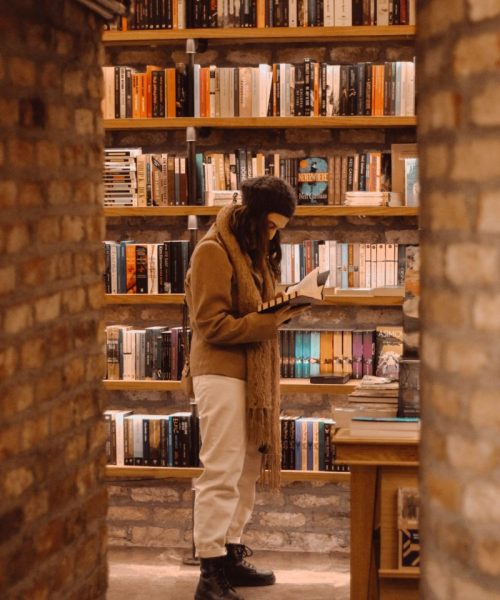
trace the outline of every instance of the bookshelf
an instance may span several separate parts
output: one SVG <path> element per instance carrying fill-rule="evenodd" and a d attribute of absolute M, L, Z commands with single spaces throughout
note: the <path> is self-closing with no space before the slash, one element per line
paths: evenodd
<path fill-rule="evenodd" d="M 226 129 L 230 128 L 247 129 L 311 129 L 390 128 L 404 128 L 416 126 L 416 117 L 410 116 L 362 116 L 304 117 L 295 116 L 291 117 L 185 117 L 165 118 L 144 118 L 110 119 L 104 120 L 104 127 L 108 130 L 157 130 L 184 129 L 188 127 L 202 128 L 200 127 Z"/>
<path fill-rule="evenodd" d="M 319 393 L 335 395 L 343 395 L 351 393 L 357 387 L 358 383 L 355 379 L 345 384 L 312 384 L 306 379 L 283 379 L 280 384 L 280 389 L 282 393 Z M 104 389 L 110 391 L 182 391 L 181 382 L 176 380 L 103 380 Z"/>
<path fill-rule="evenodd" d="M 203 468 L 183 467 L 150 467 L 138 466 L 120 467 L 109 465 L 106 468 L 106 477 L 110 479 L 128 479 L 126 478 L 139 479 L 189 479 L 197 477 L 201 474 Z M 292 471 L 286 470 L 281 472 L 282 480 L 287 482 L 300 481 L 309 481 L 332 482 L 336 483 L 343 482 L 348 482 L 350 478 L 350 472 L 310 471 Z"/>
<path fill-rule="evenodd" d="M 243 143 L 254 147 L 258 136 L 267 141 L 276 133 L 276 148 L 300 146 L 301 132 L 305 139 L 312 140 L 321 129 L 315 148 L 336 144 L 347 130 L 358 130 L 358 139 L 352 144 L 361 146 L 366 135 L 366 147 L 386 147 L 394 140 L 404 142 L 414 138 L 417 117 L 369 116 L 336 116 L 332 117 L 304 117 L 200 118 L 188 117 L 137 119 L 108 119 L 103 122 L 109 138 L 119 140 L 116 145 L 131 146 L 137 138 L 141 140 L 140 145 L 152 145 L 145 140 L 152 139 L 154 145 L 180 144 L 182 130 L 192 126 L 199 131 L 200 148 L 210 149 L 204 134 L 214 137 L 214 151 L 224 151 L 233 144 L 238 131 L 242 132 Z M 346 42 L 352 45 L 413 43 L 415 36 L 415 26 L 373 27 L 354 27 L 265 28 L 201 29 L 155 31 L 106 31 L 103 36 L 104 43 L 114 57 L 119 47 L 128 48 L 132 53 L 135 48 L 146 47 L 159 55 L 168 45 L 178 53 L 186 40 L 208 40 L 210 50 L 215 47 L 221 51 L 215 62 L 231 47 L 243 44 L 245 49 L 253 44 L 272 47 L 272 59 L 262 58 L 262 62 L 293 62 L 288 58 L 279 58 L 279 45 L 288 50 L 297 44 L 297 56 L 304 57 L 304 49 L 324 42 L 331 46 Z M 374 222 L 379 232 L 383 227 L 394 228 L 393 223 L 402 223 L 401 229 L 416 228 L 418 207 L 351 207 L 331 206 L 298 206 L 295 215 L 303 219 L 298 227 L 307 228 L 310 223 L 321 223 L 322 230 L 344 227 L 352 233 L 358 227 L 366 227 L 366 221 Z M 155 219 L 184 219 L 191 214 L 202 218 L 203 225 L 219 212 L 219 206 L 183 206 L 104 208 L 105 215 L 116 229 L 123 218 L 123 230 L 143 227 L 141 219 L 146 219 L 144 227 L 150 227 Z M 402 296 L 387 296 L 373 297 L 344 295 L 335 297 L 328 295 L 320 310 L 329 317 L 335 310 L 381 314 L 398 312 L 403 302 Z M 106 295 L 106 304 L 124 314 L 128 304 L 135 312 L 143 304 L 144 312 L 167 309 L 171 319 L 176 310 L 179 317 L 184 294 L 138 295 Z M 107 466 L 106 473 L 107 480 L 129 482 L 140 480 L 191 479 L 200 474 L 200 468 L 125 467 Z M 311 384 L 307 379 L 283 379 L 280 384 L 281 394 L 317 394 L 316 398 L 327 398 L 329 403 L 338 402 L 358 386 L 356 380 L 345 384 Z M 103 381 L 104 388 L 110 391 L 129 392 L 133 402 L 140 396 L 142 403 L 148 392 L 181 392 L 180 381 L 115 381 Z M 351 483 L 351 473 L 307 471 L 282 471 L 282 480 L 286 482 Z M 325 51 L 325 61 L 332 62 L 332 55 Z M 289 132 L 295 135 L 289 143 L 287 136 Z M 387 572 L 384 578 L 398 577 Z M 387 131 L 387 136 L 377 135 L 382 131 Z M 340 144 L 349 145 L 349 141 Z"/>
<path fill-rule="evenodd" d="M 397 206 L 363 207 L 331 206 L 333 205 L 313 206 L 300 205 L 296 207 L 295 217 L 351 217 L 355 216 L 362 217 L 418 217 L 418 207 Z M 191 215 L 200 216 L 213 216 L 217 214 L 221 207 L 215 206 L 205 206 L 187 205 L 182 206 L 142 207 L 106 207 L 103 214 L 107 217 L 183 217 Z"/>
<path fill-rule="evenodd" d="M 301 27 L 291 28 L 279 27 L 257 28 L 229 28 L 177 29 L 157 31 L 142 30 L 120 31 L 104 31 L 103 36 L 103 43 L 108 46 L 161 45 L 170 44 L 188 39 L 209 40 L 235 40 L 249 43 L 262 42 L 279 44 L 283 43 L 307 41 L 322 42 L 381 40 L 396 40 L 414 38 L 416 30 L 414 26 L 404 25 L 390 26 L 312 27 Z"/>
<path fill-rule="evenodd" d="M 172 305 L 183 304 L 184 300 L 184 294 L 106 294 L 105 299 L 106 304 L 150 305 L 151 304 Z M 335 295 L 326 295 L 321 305 L 338 305 L 361 306 L 402 306 L 404 298 L 398 295 L 390 296 L 379 296 L 371 295 L 363 296 Z"/>

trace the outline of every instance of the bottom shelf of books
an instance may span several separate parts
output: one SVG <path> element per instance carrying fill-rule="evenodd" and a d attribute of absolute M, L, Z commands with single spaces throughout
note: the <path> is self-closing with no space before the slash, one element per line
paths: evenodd
<path fill-rule="evenodd" d="M 199 467 L 165 467 L 131 466 L 122 467 L 120 466 L 108 465 L 106 468 L 106 476 L 110 479 L 145 479 L 194 478 L 199 476 L 203 469 Z M 347 482 L 350 478 L 350 472 L 322 471 L 305 471 L 285 470 L 281 472 L 282 481 L 286 482 L 297 481 Z"/>

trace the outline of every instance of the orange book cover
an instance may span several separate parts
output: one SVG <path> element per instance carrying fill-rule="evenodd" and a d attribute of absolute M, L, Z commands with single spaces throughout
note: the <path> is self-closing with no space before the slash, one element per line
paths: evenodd
<path fill-rule="evenodd" d="M 178 0 L 173 0 L 172 5 L 172 28 L 174 29 L 178 29 L 179 23 Z"/>
<path fill-rule="evenodd" d="M 174 67 L 170 67 L 165 69 L 166 92 L 165 95 L 167 108 L 166 113 L 167 118 L 175 118 L 176 114 L 176 73 Z"/>
<path fill-rule="evenodd" d="M 375 72 L 374 89 L 373 89 L 375 96 L 374 100 L 375 104 L 375 111 L 373 114 L 377 116 L 383 116 L 384 112 L 384 65 L 374 65 Z"/>
<path fill-rule="evenodd" d="M 333 373 L 333 332 L 329 331 L 320 331 L 320 373 L 325 374 L 329 374 Z"/>
<path fill-rule="evenodd" d="M 200 81 L 199 82 L 199 91 L 200 113 L 200 117 L 206 117 L 206 101 L 205 97 L 206 79 L 206 67 L 201 67 L 199 74 Z"/>
<path fill-rule="evenodd" d="M 319 80 L 320 66 L 318 62 L 314 62 L 314 78 L 313 101 L 313 116 L 320 116 L 320 105 L 319 94 L 320 82 Z"/>
<path fill-rule="evenodd" d="M 139 118 L 146 118 L 147 114 L 146 99 L 146 74 L 142 73 L 138 75 L 139 79 L 138 81 L 139 85 Z"/>
<path fill-rule="evenodd" d="M 127 244 L 125 248 L 126 256 L 126 290 L 127 294 L 137 293 L 136 280 L 136 248 L 135 244 Z"/>
<path fill-rule="evenodd" d="M 257 5 L 256 16 L 257 14 L 257 19 L 256 24 L 257 28 L 265 28 L 266 24 L 265 12 L 266 5 L 266 1 L 264 0 L 256 0 Z"/>
<path fill-rule="evenodd" d="M 139 84 L 139 74 L 132 73 L 132 118 L 140 118 L 140 97 Z"/>

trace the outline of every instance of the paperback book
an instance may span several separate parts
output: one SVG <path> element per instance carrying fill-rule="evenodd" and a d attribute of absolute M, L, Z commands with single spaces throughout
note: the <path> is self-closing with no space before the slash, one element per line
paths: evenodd
<path fill-rule="evenodd" d="M 287 292 L 268 301 L 259 304 L 257 311 L 262 313 L 273 312 L 284 306 L 289 305 L 297 306 L 318 303 L 323 299 L 324 291 L 324 287 L 329 275 L 329 271 L 320 272 L 317 266 L 298 283 L 288 288 Z"/>

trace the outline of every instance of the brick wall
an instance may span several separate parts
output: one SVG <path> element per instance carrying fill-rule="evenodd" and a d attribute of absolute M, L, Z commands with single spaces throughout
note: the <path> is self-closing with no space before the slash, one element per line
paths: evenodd
<path fill-rule="evenodd" d="M 103 334 L 101 317 L 102 291 L 101 285 L 103 220 L 100 183 L 102 143 L 99 109 L 101 89 L 99 25 L 87 10 L 71 0 L 21 1 L 0 4 L 0 417 L 0 594 L 3 599 L 104 599 L 106 583 L 105 490 L 103 483 L 103 428 L 100 421 Z"/>
<path fill-rule="evenodd" d="M 349 486 L 341 484 L 297 483 L 286 484 L 278 497 L 260 492 L 245 541 L 255 548 L 347 553 L 349 549 Z M 114 483 L 110 488 L 109 534 L 111 544 L 191 547 L 191 494 L 188 481 Z M 285 47 L 279 44 L 243 44 L 210 41 L 208 51 L 195 56 L 199 64 L 239 65 L 289 61 L 298 62 L 308 56 L 317 60 L 342 63 L 372 60 L 409 60 L 415 55 L 412 42 L 395 42 L 322 44 L 300 43 Z M 411 129 L 393 130 L 244 130 L 244 143 L 249 149 L 267 152 L 285 151 L 292 156 L 320 156 L 336 150 L 368 150 L 389 148 L 391 143 L 415 142 L 415 131 Z M 295 218 L 282 234 L 283 242 L 297 242 L 306 239 L 340 239 L 351 242 L 385 242 L 415 244 L 418 240 L 416 219 L 379 219 L 354 217 L 345 219 Z M 401 308 L 339 307 L 317 307 L 293 324 L 298 327 L 339 328 L 364 328 L 381 324 L 402 325 Z M 127 236 L 140 241 L 159 242 L 168 239 L 189 239 L 186 219 L 115 219 L 107 219 L 106 240 L 123 239 Z M 142 327 L 159 324 L 181 325 L 181 309 L 177 307 L 146 305 L 132 306 L 106 306 L 106 322 L 111 323 L 129 323 Z M 131 132 L 107 132 L 106 145 L 141 146 L 147 151 L 185 151 L 185 131 L 135 131 Z M 186 400 L 179 394 L 109 392 L 108 407 L 133 409 L 137 412 L 163 413 L 186 409 Z M 147 64 L 168 65 L 186 60 L 183 44 L 172 47 L 138 48 L 107 48 L 106 64 L 139 66 Z M 344 405 L 347 401 L 346 396 L 312 395 L 285 395 L 282 400 L 283 409 L 307 416 L 331 416 L 333 404 Z M 228 150 L 242 146 L 242 131 L 217 129 L 199 132 L 197 147 L 202 150 Z M 200 218 L 200 235 L 208 229 L 211 219 Z"/>
<path fill-rule="evenodd" d="M 429 600 L 494 600 L 500 588 L 500 448 L 499 373 L 500 347 L 498 343 L 500 295 L 499 273 L 500 261 L 500 90 L 499 77 L 500 55 L 500 4 L 496 0 L 454 0 L 444 4 L 438 0 L 423 0 L 419 16 L 418 78 L 420 102 L 419 135 L 421 144 L 423 205 L 422 210 L 422 389 L 424 414 L 421 476 L 423 500 L 423 597 Z"/>

